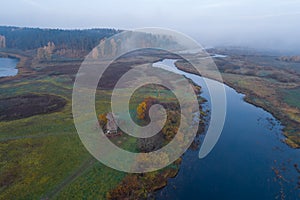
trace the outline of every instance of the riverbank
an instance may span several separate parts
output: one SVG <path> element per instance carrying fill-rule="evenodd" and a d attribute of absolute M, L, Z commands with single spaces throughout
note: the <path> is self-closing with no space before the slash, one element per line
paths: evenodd
<path fill-rule="evenodd" d="M 245 95 L 244 100 L 249 103 L 256 106 L 261 108 L 272 114 L 275 118 L 281 122 L 284 127 L 283 131 L 283 135 L 286 137 L 283 141 L 288 145 L 293 148 L 300 148 L 300 137 L 299 126 L 300 126 L 299 122 L 294 121 L 293 119 L 289 118 L 287 113 L 283 113 L 282 111 L 278 109 L 278 105 L 272 101 L 270 102 L 269 103 L 267 99 L 262 98 L 248 88 L 242 87 L 230 81 L 225 79 L 224 83 L 230 87 L 234 88 L 236 91 Z"/>
<path fill-rule="evenodd" d="M 245 94 L 244 100 L 258 107 L 260 107 L 271 113 L 274 117 L 278 119 L 284 126 L 283 134 L 287 138 L 283 141 L 293 148 L 300 148 L 300 117 L 300 113 L 299 109 L 292 107 L 283 101 L 282 94 L 278 88 L 286 88 L 290 85 L 282 83 L 278 83 L 273 80 L 265 78 L 254 76 L 235 74 L 230 73 L 222 72 L 223 81 L 227 85 L 233 88 L 240 93 Z M 175 64 L 177 68 L 183 71 L 197 75 L 200 75 L 196 70 L 185 64 L 181 62 L 176 62 Z M 295 87 L 295 84 L 290 86 L 291 87 Z"/>
<path fill-rule="evenodd" d="M 298 149 L 294 149 L 281 142 L 282 136 L 282 126 L 271 114 L 260 108 L 244 101 L 244 95 L 238 92 L 229 86 L 225 85 L 227 97 L 227 111 L 225 124 L 220 138 L 214 148 L 206 158 L 202 159 L 198 159 L 198 151 L 187 151 L 183 156 L 183 160 L 178 174 L 175 178 L 168 180 L 168 185 L 156 193 L 157 200 L 172 199 L 223 199 L 227 200 L 236 199 L 280 199 L 293 200 L 299 198 L 299 190 L 297 189 L 299 184 L 299 172 L 296 167 L 300 162 Z M 202 87 L 203 96 L 209 99 L 209 92 L 205 85 L 205 83 L 201 77 L 176 69 L 176 72 L 189 78 Z M 170 66 L 170 71 L 173 71 L 175 67 Z M 215 84 L 224 84 L 216 82 Z"/>
<path fill-rule="evenodd" d="M 19 60 L 14 58 L 1 58 L 0 56 L 0 77 L 7 77 L 14 76 L 18 73 L 18 69 L 16 67 L 17 63 L 18 65 Z"/>
<path fill-rule="evenodd" d="M 6 77 L 1 77 L 0 82 L 1 83 L 8 82 L 15 79 L 17 80 L 18 79 L 33 75 L 34 74 L 34 70 L 31 68 L 33 59 L 31 56 L 24 54 L 15 52 L 11 50 L 0 50 L 0 57 L 5 58 L 9 58 L 18 59 L 19 61 L 17 64 L 16 68 L 18 69 L 18 73 L 14 76 Z"/>
<path fill-rule="evenodd" d="M 137 174 L 128 174 L 117 187 L 115 187 L 112 191 L 108 192 L 106 198 L 109 199 L 147 199 L 152 198 L 154 193 L 159 190 L 167 186 L 169 180 L 177 175 L 181 168 L 181 164 L 182 156 L 174 162 L 168 166 L 164 168 L 157 171 L 147 173 Z M 156 90 L 151 91 L 151 88 L 141 92 L 143 95 L 148 94 L 157 94 L 157 89 L 161 90 L 158 99 L 158 104 L 163 105 L 167 112 L 168 117 L 164 127 L 161 132 L 157 133 L 154 143 L 160 144 L 159 134 L 161 134 L 166 144 L 170 142 L 174 137 L 177 133 L 178 127 L 179 126 L 178 122 L 180 118 L 181 113 L 180 109 L 180 105 L 176 105 L 176 100 L 170 94 L 166 96 L 167 92 L 166 88 L 162 87 L 161 88 L 156 86 Z M 199 107 L 201 114 L 198 116 L 200 120 L 198 129 L 197 136 L 204 133 L 206 125 L 204 118 L 206 114 L 203 114 L 203 103 L 207 101 L 200 96 L 202 90 L 200 86 L 190 80 L 189 81 L 195 93 L 198 97 Z M 182 76 L 172 72 L 156 67 L 153 69 L 163 77 L 165 77 L 164 81 L 170 81 L 177 82 L 177 85 L 181 83 L 180 79 L 187 79 Z M 189 148 L 189 150 L 198 151 L 199 144 L 198 141 L 198 136 L 193 142 Z M 141 160 L 141 164 L 147 166 L 147 163 L 156 162 L 151 160 Z M 151 98 L 155 99 L 155 96 L 151 96 Z M 163 160 L 159 162 L 165 162 Z M 134 95 L 132 98 L 135 99 Z"/>

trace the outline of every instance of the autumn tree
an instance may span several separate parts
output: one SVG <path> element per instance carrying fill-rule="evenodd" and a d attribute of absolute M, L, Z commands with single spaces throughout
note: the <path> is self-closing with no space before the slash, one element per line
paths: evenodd
<path fill-rule="evenodd" d="M 99 114 L 98 117 L 99 123 L 102 129 L 104 129 L 104 128 L 107 123 L 106 113 L 104 114 Z"/>
<path fill-rule="evenodd" d="M 147 105 L 146 102 L 143 101 L 143 102 L 138 105 L 137 110 L 137 115 L 138 119 L 145 119 L 147 109 Z"/>
<path fill-rule="evenodd" d="M 0 48 L 5 48 L 6 46 L 6 40 L 5 36 L 1 35 L 0 36 Z"/>
<path fill-rule="evenodd" d="M 149 120 L 148 116 L 147 114 L 151 106 L 155 104 L 158 104 L 159 102 L 158 100 L 152 97 L 148 97 L 144 99 L 143 102 L 138 105 L 137 110 L 137 115 L 138 119 L 145 120 Z"/>
<path fill-rule="evenodd" d="M 47 46 L 46 46 L 39 48 L 38 49 L 37 54 L 37 58 L 40 60 L 50 60 L 52 57 L 53 52 L 55 48 L 55 46 L 53 42 L 48 42 Z"/>

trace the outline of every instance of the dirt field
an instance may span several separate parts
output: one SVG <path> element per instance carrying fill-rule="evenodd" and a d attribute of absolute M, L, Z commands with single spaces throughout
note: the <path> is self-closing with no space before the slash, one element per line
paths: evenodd
<path fill-rule="evenodd" d="M 45 114 L 50 113 L 61 110 L 65 105 L 66 104 L 66 100 L 60 97 L 51 95 L 46 95 L 26 94 L 28 95 L 17 96 L 8 98 L 0 99 L 0 121 L 14 120 L 29 117 L 40 114 Z"/>

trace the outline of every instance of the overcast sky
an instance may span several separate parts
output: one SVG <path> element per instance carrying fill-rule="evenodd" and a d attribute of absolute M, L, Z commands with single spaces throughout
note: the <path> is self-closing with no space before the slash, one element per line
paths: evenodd
<path fill-rule="evenodd" d="M 1 4 L 0 21 L 0 25 L 8 25 L 32 27 L 61 28 L 80 28 L 109 27 L 123 29 L 128 29 L 146 27 L 162 27 L 174 29 L 189 35 L 205 46 L 228 45 L 238 45 L 262 48 L 283 49 L 295 49 L 300 50 L 300 0 L 126 0 L 79 0 L 2 0 Z"/>

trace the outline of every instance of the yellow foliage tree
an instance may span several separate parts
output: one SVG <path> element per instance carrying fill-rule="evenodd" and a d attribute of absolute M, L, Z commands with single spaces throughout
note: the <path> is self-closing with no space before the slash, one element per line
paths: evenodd
<path fill-rule="evenodd" d="M 99 124 L 100 124 L 103 129 L 106 124 L 107 122 L 106 114 L 99 114 L 98 116 Z"/>
<path fill-rule="evenodd" d="M 144 101 L 138 105 L 137 110 L 137 115 L 138 119 L 145 119 L 145 118 L 147 107 L 146 101 L 145 103 Z"/>

